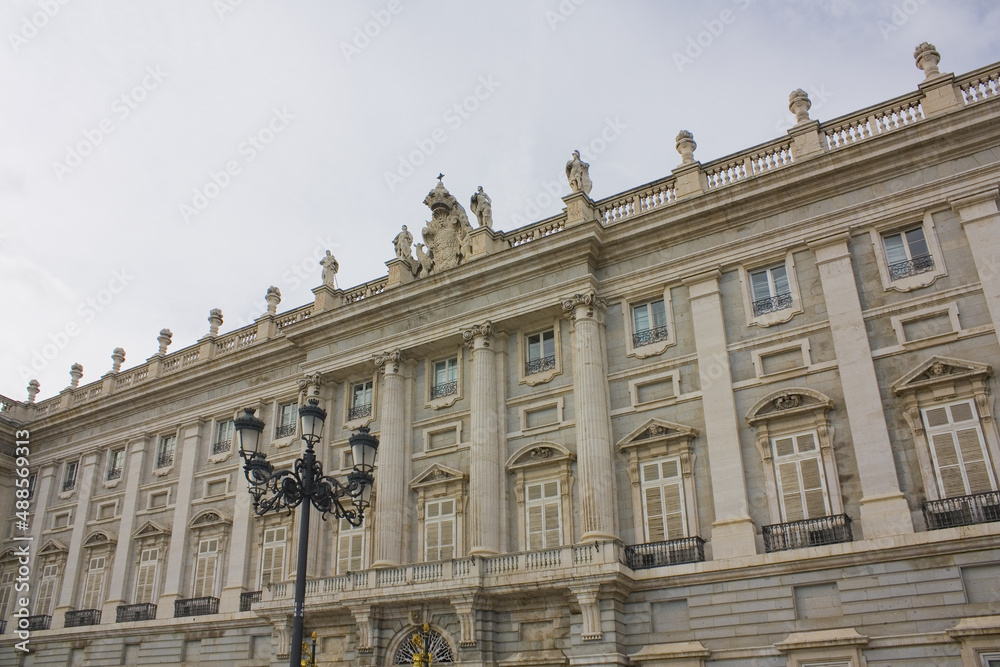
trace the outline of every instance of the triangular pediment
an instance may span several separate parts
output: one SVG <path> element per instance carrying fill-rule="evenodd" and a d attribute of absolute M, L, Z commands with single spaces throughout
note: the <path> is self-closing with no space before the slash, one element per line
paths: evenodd
<path fill-rule="evenodd" d="M 654 418 L 648 420 L 639 427 L 627 435 L 617 443 L 619 448 L 624 449 L 653 443 L 673 441 L 681 439 L 692 439 L 698 435 L 698 430 L 688 426 Z"/>
<path fill-rule="evenodd" d="M 458 470 L 436 463 L 420 474 L 410 482 L 410 488 L 416 488 L 453 482 L 465 480 L 465 474 Z"/>
<path fill-rule="evenodd" d="M 938 384 L 976 378 L 985 378 L 992 374 L 992 368 L 987 364 L 935 355 L 926 360 L 891 385 L 895 393 L 899 394 Z"/>
<path fill-rule="evenodd" d="M 516 451 L 507 461 L 506 466 L 509 470 L 526 467 L 550 464 L 557 462 L 575 459 L 575 455 L 565 447 L 557 443 L 549 442 L 537 442 L 525 446 Z"/>
<path fill-rule="evenodd" d="M 131 535 L 135 539 L 149 538 L 161 536 L 169 536 L 170 531 L 155 522 L 147 521 L 137 530 Z"/>
<path fill-rule="evenodd" d="M 17 555 L 14 549 L 5 549 L 0 555 L 0 562 L 16 559 Z"/>
<path fill-rule="evenodd" d="M 748 412 L 745 417 L 748 423 L 753 425 L 759 422 L 790 417 L 798 414 L 830 410 L 834 408 L 834 402 L 821 392 L 803 387 L 793 387 L 774 392 L 769 394 L 755 403 Z"/>
<path fill-rule="evenodd" d="M 68 553 L 68 548 L 65 544 L 58 540 L 53 539 L 46 542 L 38 552 L 42 556 L 63 553 Z"/>

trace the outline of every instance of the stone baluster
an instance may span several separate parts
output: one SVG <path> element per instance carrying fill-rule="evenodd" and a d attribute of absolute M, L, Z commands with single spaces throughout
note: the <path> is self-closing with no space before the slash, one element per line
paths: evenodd
<path fill-rule="evenodd" d="M 407 495 L 407 470 L 409 458 L 406 415 L 406 381 L 401 353 L 398 349 L 375 356 L 375 364 L 382 377 L 379 417 L 381 426 L 378 456 L 378 472 L 375 478 L 377 501 L 374 505 L 375 513 L 373 567 L 391 567 L 399 565 L 403 560 L 403 534 Z"/>

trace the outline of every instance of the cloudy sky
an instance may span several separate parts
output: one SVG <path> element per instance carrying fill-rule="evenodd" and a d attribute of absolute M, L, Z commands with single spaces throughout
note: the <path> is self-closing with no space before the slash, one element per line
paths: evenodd
<path fill-rule="evenodd" d="M 9 0 L 0 5 L 0 83 L 0 286 L 6 315 L 0 319 L 0 394 L 23 400 L 28 379 L 40 379 L 42 400 L 67 387 L 72 362 L 84 365 L 83 385 L 110 371 L 112 349 L 124 347 L 128 369 L 155 353 L 159 329 L 172 328 L 174 351 L 207 334 L 209 309 L 222 308 L 225 332 L 246 324 L 263 311 L 267 286 L 280 287 L 282 312 L 308 303 L 321 279 L 317 259 L 329 248 L 340 260 L 339 286 L 347 288 L 384 275 L 401 224 L 418 231 L 430 214 L 421 202 L 442 171 L 446 185 L 464 205 L 479 184 L 493 199 L 495 229 L 508 230 L 559 212 L 567 187 L 562 169 L 574 148 L 590 163 L 594 200 L 666 176 L 680 161 L 673 140 L 680 129 L 693 131 L 703 163 L 783 135 L 791 124 L 786 97 L 796 87 L 810 92 L 813 119 L 828 120 L 914 90 L 924 75 L 913 66 L 913 47 L 930 40 L 942 54 L 941 70 L 962 74 L 1000 60 L 1000 6 L 993 0 L 950 2 L 943 0 L 709 0 L 705 1 L 509 0 L 502 2 L 395 0 L 332 2 L 325 0 Z"/>

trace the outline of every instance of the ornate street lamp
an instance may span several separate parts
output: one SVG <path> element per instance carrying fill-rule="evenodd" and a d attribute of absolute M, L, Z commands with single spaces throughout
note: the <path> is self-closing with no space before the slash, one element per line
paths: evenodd
<path fill-rule="evenodd" d="M 345 519 L 353 526 L 361 525 L 370 502 L 375 458 L 379 442 L 364 426 L 349 438 L 355 464 L 345 483 L 323 474 L 322 465 L 316 458 L 314 447 L 319 442 L 326 414 L 314 397 L 299 409 L 301 432 L 306 445 L 302 458 L 296 459 L 291 470 L 276 470 L 260 449 L 260 435 L 266 423 L 254 416 L 255 409 L 246 408 L 243 415 L 235 419 L 234 427 L 255 513 L 261 516 L 269 512 L 301 507 L 292 633 L 289 667 L 300 667 L 301 663 L 309 515 L 311 504 L 325 516 L 328 512 L 338 519 Z M 349 499 L 351 503 L 346 507 L 344 502 Z"/>

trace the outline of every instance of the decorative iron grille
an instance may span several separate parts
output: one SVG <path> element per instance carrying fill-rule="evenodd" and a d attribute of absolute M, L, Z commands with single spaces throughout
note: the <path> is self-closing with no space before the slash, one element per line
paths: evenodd
<path fill-rule="evenodd" d="M 7 621 L 4 619 L 0 619 L 0 635 L 5 634 Z"/>
<path fill-rule="evenodd" d="M 262 601 L 262 591 L 252 591 L 250 592 L 242 592 L 240 598 L 240 612 L 251 611 L 253 603 Z"/>
<path fill-rule="evenodd" d="M 431 388 L 431 398 L 434 399 L 446 396 L 457 394 L 457 388 L 458 384 L 456 380 L 451 382 L 443 383 L 435 385 Z"/>
<path fill-rule="evenodd" d="M 661 326 L 642 331 L 637 332 L 633 334 L 633 347 L 640 347 L 669 339 L 668 338 L 668 326 Z"/>
<path fill-rule="evenodd" d="M 113 468 L 108 469 L 106 479 L 110 480 L 121 479 L 123 472 L 123 467 L 113 467 Z"/>
<path fill-rule="evenodd" d="M 230 451 L 231 445 L 231 439 L 227 439 L 225 440 L 221 440 L 216 442 L 212 444 L 211 451 L 214 456 L 215 455 L 223 453 Z"/>
<path fill-rule="evenodd" d="M 33 615 L 27 617 L 27 630 L 31 631 L 38 630 L 46 630 L 50 628 L 51 616 L 47 615 Z"/>
<path fill-rule="evenodd" d="M 142 604 L 119 605 L 116 610 L 116 623 L 127 622 L 152 620 L 156 618 L 157 605 L 149 603 L 140 603 Z"/>
<path fill-rule="evenodd" d="M 789 293 L 785 293 L 762 299 L 756 300 L 752 304 L 755 317 L 782 310 L 792 307 L 793 303 L 792 295 Z"/>
<path fill-rule="evenodd" d="M 695 562 L 705 561 L 704 540 L 697 536 L 675 540 L 626 546 L 624 554 L 626 564 L 633 570 Z"/>
<path fill-rule="evenodd" d="M 218 610 L 219 599 L 212 597 L 199 597 L 201 598 L 180 599 L 175 601 L 174 618 L 187 617 L 219 613 Z"/>
<path fill-rule="evenodd" d="M 371 415 L 372 407 L 372 403 L 366 403 L 352 406 L 349 411 L 349 420 L 357 419 L 369 416 Z"/>
<path fill-rule="evenodd" d="M 887 266 L 892 280 L 897 280 L 932 270 L 934 266 L 932 255 L 921 255 L 908 260 L 893 263 Z"/>
<path fill-rule="evenodd" d="M 1000 492 L 996 491 L 982 493 L 933 501 L 928 501 L 923 504 L 923 513 L 927 527 L 931 530 L 960 526 L 1000 521 Z"/>
<path fill-rule="evenodd" d="M 836 515 L 766 526 L 762 527 L 766 553 L 771 552 L 853 541 L 850 516 L 844 514 Z"/>
<path fill-rule="evenodd" d="M 75 478 L 73 479 L 69 479 L 65 480 L 62 486 L 62 491 L 65 492 L 73 490 L 75 487 Z"/>
<path fill-rule="evenodd" d="M 544 357 L 528 360 L 525 365 L 525 374 L 529 375 L 553 369 L 555 368 L 555 355 L 552 355 Z"/>
<path fill-rule="evenodd" d="M 173 452 L 166 451 L 159 454 L 157 458 L 157 468 L 162 468 L 167 467 L 172 465 L 174 457 Z"/>
<path fill-rule="evenodd" d="M 74 610 L 65 612 L 65 627 L 74 627 L 96 625 L 100 624 L 101 614 L 101 610 L 95 609 L 88 609 L 84 610 Z"/>
<path fill-rule="evenodd" d="M 420 632 L 419 628 L 414 628 L 409 637 L 396 651 L 393 664 L 400 665 L 414 665 L 414 656 L 423 654 L 423 642 L 427 641 L 427 649 L 432 661 L 426 664 L 449 663 L 454 663 L 453 650 L 444 637 L 432 628 L 427 634 Z"/>
<path fill-rule="evenodd" d="M 295 423 L 290 423 L 277 426 L 275 430 L 275 439 L 291 436 L 295 434 L 296 427 Z"/>

